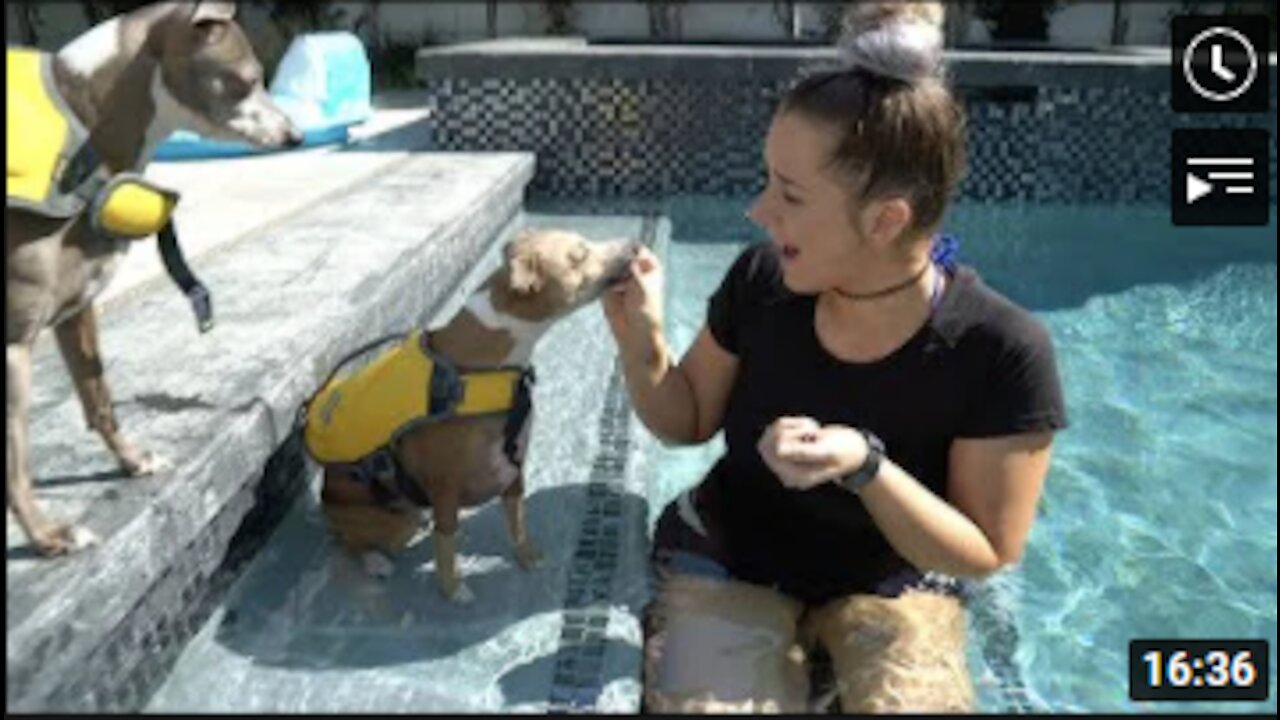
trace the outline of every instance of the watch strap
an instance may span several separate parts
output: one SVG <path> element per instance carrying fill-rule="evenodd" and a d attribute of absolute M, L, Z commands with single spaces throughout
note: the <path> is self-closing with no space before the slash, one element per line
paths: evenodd
<path fill-rule="evenodd" d="M 876 435 L 864 429 L 858 428 L 857 431 L 862 434 L 867 445 L 867 454 L 861 466 L 854 470 L 839 477 L 839 484 L 850 492 L 856 493 L 877 476 L 884 454 L 884 444 Z"/>

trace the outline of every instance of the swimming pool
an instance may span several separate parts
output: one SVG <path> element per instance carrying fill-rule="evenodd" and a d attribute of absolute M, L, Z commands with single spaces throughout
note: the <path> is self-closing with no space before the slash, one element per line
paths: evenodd
<path fill-rule="evenodd" d="M 961 205 L 951 209 L 945 228 L 961 237 L 961 260 L 976 267 L 987 283 L 1038 315 L 1055 341 L 1072 426 L 1059 436 L 1041 510 L 1021 566 L 978 586 L 971 608 L 971 657 L 982 710 L 1095 712 L 1200 711 L 1275 711 L 1276 588 L 1277 290 L 1275 228 L 1174 229 L 1165 208 Z M 1270 700 L 1265 703 L 1136 704 L 1128 700 L 1127 648 L 1130 638 L 1267 638 L 1271 643 Z M 678 353 L 686 349 L 705 320 L 705 302 L 744 243 L 760 237 L 740 217 L 747 202 L 704 200 L 691 222 L 677 222 L 668 255 L 670 337 Z M 651 520 L 669 499 L 699 478 L 722 448 L 719 439 L 709 447 L 664 450 L 650 497 Z"/>
<path fill-rule="evenodd" d="M 1033 311 L 1046 323 L 1057 345 L 1073 426 L 1059 438 L 1041 512 L 1022 565 L 975 588 L 971 610 L 971 661 L 983 711 L 1144 711 L 1169 707 L 1127 701 L 1126 643 L 1134 637 L 1263 637 L 1275 644 L 1276 253 L 1273 230 L 1171 230 L 1161 209 L 961 205 L 952 210 L 946 227 L 962 238 L 961 259 L 980 270 L 987 282 Z M 411 548 L 385 583 L 364 577 L 328 543 L 313 493 L 306 493 L 210 617 L 146 708 L 151 712 L 542 711 L 569 708 L 633 712 L 638 701 L 639 611 L 649 596 L 644 574 L 647 529 L 668 499 L 699 478 L 722 447 L 720 438 L 698 448 L 666 449 L 649 437 L 625 406 L 607 330 L 597 309 L 589 308 L 553 329 L 537 350 L 539 419 L 528 452 L 529 524 L 547 559 L 532 575 L 513 570 L 497 507 L 480 508 L 464 520 L 460 562 L 479 601 L 464 610 L 441 601 L 434 585 L 429 541 Z M 664 257 L 668 266 L 669 339 L 682 352 L 702 323 L 706 300 L 743 244 L 762 237 L 741 217 L 745 201 L 686 196 L 664 203 L 662 212 L 589 209 L 590 203 L 556 201 L 520 219 L 524 225 L 573 227 L 591 238 L 642 237 Z M 1197 706 L 1208 711 L 1276 708 L 1269 704 Z M 463 287 L 470 287 L 496 259 L 497 244 Z"/>

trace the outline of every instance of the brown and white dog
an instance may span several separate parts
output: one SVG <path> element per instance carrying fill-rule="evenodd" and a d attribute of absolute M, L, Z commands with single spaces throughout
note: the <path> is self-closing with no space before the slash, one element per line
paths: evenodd
<path fill-rule="evenodd" d="M 524 232 L 505 247 L 504 261 L 468 299 L 462 309 L 443 326 L 427 333 L 427 348 L 461 368 L 528 367 L 535 343 L 555 321 L 598 298 L 609 285 L 626 277 L 640 245 L 625 240 L 594 244 L 571 232 L 544 230 Z M 424 423 L 405 433 L 391 450 L 406 475 L 429 499 L 433 517 L 433 540 L 438 580 L 444 595 L 465 605 L 474 597 L 459 577 L 456 564 L 459 511 L 501 496 L 517 561 L 523 569 L 531 569 L 541 556 L 525 531 L 522 466 L 532 413 L 519 429 L 514 457 L 505 451 L 506 415 L 497 415 Z M 392 507 L 377 501 L 369 484 L 343 472 L 325 468 L 321 498 L 327 524 L 341 545 L 360 556 L 370 575 L 387 575 L 393 568 L 384 553 L 405 547 L 421 529 L 421 508 L 401 497 Z"/>
<path fill-rule="evenodd" d="M 52 81 L 71 112 L 89 132 L 89 142 L 107 172 L 141 171 L 161 142 L 175 129 L 187 129 L 215 138 L 245 140 L 260 146 L 294 146 L 303 136 L 265 93 L 262 68 L 241 28 L 234 21 L 234 2 L 172 2 L 147 6 L 98 24 L 53 55 Z M 5 216 L 6 448 L 7 504 L 38 552 L 51 556 L 74 551 L 95 541 L 88 530 L 49 519 L 37 505 L 29 465 L 28 416 L 32 392 L 32 347 L 42 328 L 53 327 L 91 429 L 101 436 L 121 467 L 130 476 L 148 475 L 165 466 L 163 459 L 137 449 L 120 433 L 103 373 L 93 299 L 102 290 L 130 242 L 105 238 L 92 230 L 83 212 L 66 219 L 52 219 L 7 206 Z"/>

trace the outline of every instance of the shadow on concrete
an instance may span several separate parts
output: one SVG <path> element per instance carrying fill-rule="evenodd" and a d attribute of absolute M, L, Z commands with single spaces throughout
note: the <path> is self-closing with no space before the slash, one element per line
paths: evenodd
<path fill-rule="evenodd" d="M 43 559 L 56 560 L 56 558 L 46 558 L 38 552 L 30 545 L 30 544 L 7 548 L 6 556 L 6 560 L 10 561 L 15 560 L 36 560 Z"/>
<path fill-rule="evenodd" d="M 193 410 L 216 410 L 217 406 L 202 399 L 199 395 L 191 396 L 179 396 L 166 393 L 143 393 L 135 396 L 131 401 L 152 411 L 169 413 Z M 126 403 L 116 403 L 121 405 Z"/>
<path fill-rule="evenodd" d="M 585 485 L 542 488 L 526 498 L 528 533 L 544 554 L 542 564 L 531 572 L 522 571 L 513 562 L 501 504 L 492 501 L 462 520 L 459 566 L 476 599 L 469 607 L 447 602 L 437 587 L 431 537 L 393 556 L 394 573 L 384 580 L 367 577 L 356 559 L 330 541 L 314 492 L 303 498 L 230 595 L 214 635 L 217 643 L 264 666 L 315 669 L 384 667 L 454 655 L 507 631 L 512 625 L 543 614 L 557 614 L 564 608 L 566 583 L 587 501 Z M 637 495 L 621 495 L 621 514 L 637 532 L 644 533 L 647 502 Z M 638 615 L 642 608 L 624 605 L 625 609 Z M 517 672 L 535 672 L 529 666 Z"/>
<path fill-rule="evenodd" d="M 104 483 L 118 481 L 126 481 L 132 478 L 121 469 L 112 469 L 110 470 L 101 470 L 85 474 L 67 474 L 40 478 L 36 484 L 38 494 L 40 489 L 45 489 L 63 486 L 78 485 L 89 483 Z"/>

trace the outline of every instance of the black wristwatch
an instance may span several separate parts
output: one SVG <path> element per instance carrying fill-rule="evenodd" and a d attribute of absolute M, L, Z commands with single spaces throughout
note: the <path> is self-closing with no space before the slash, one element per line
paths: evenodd
<path fill-rule="evenodd" d="M 857 431 L 863 435 L 867 445 L 867 454 L 861 466 L 855 470 L 838 477 L 837 482 L 845 489 L 851 492 L 856 493 L 877 476 L 884 453 L 884 444 L 876 435 L 864 429 L 858 428 Z"/>

